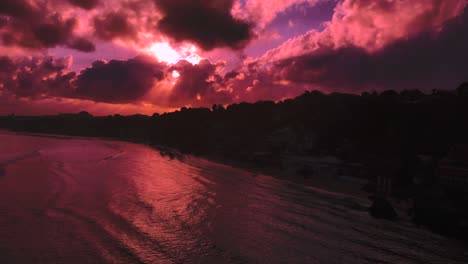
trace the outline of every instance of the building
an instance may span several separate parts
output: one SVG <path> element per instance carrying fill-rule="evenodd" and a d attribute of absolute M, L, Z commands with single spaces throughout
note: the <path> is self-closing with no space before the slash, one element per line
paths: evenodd
<path fill-rule="evenodd" d="M 437 177 L 439 181 L 444 187 L 462 189 L 468 192 L 468 145 L 454 145 L 451 149 L 447 157 L 441 160 L 438 165 L 435 172 Z"/>

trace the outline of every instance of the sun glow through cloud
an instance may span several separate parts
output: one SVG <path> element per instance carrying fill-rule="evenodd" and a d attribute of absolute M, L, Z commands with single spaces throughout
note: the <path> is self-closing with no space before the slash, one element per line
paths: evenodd
<path fill-rule="evenodd" d="M 169 43 L 165 42 L 157 42 L 159 43 L 154 43 L 145 51 L 149 54 L 155 57 L 160 61 L 165 62 L 169 64 L 175 64 L 181 60 L 185 60 L 194 65 L 199 64 L 204 58 L 195 53 L 199 50 L 195 46 L 190 44 L 188 45 L 184 45 L 177 49 L 173 48 Z"/>
<path fill-rule="evenodd" d="M 277 101 L 301 95 L 304 91 L 317 90 L 327 93 L 339 92 L 360 94 L 365 91 L 380 91 L 410 88 L 430 92 L 434 89 L 451 89 L 468 80 L 468 65 L 462 55 L 466 54 L 468 23 L 468 0 L 414 0 L 410 1 L 348 0 L 286 0 L 272 1 L 250 0 L 178 0 L 0 0 L 0 109 L 0 113 L 39 114 L 80 111 L 89 111 L 104 114 L 137 112 L 142 103 L 153 104 L 164 111 L 190 105 L 194 107 L 210 107 L 214 104 L 228 105 L 234 103 L 264 101 Z M 64 103 L 44 101 L 49 98 L 77 100 L 70 106 Z M 100 107 L 93 107 L 92 102 L 98 103 Z"/>
<path fill-rule="evenodd" d="M 175 78 L 176 78 L 180 77 L 180 73 L 179 72 L 174 70 L 172 73 L 172 77 Z"/>

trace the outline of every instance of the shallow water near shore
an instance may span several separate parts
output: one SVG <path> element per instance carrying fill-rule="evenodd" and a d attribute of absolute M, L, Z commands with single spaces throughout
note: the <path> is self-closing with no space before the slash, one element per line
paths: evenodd
<path fill-rule="evenodd" d="M 406 222 L 391 222 L 373 219 L 366 211 L 369 201 L 353 196 L 310 187 L 283 179 L 258 174 L 190 156 L 172 158 L 163 156 L 156 150 L 147 146 L 123 142 L 77 138 L 51 138 L 0 132 L 0 263 L 468 263 L 468 252 L 462 243 L 440 236 Z"/>

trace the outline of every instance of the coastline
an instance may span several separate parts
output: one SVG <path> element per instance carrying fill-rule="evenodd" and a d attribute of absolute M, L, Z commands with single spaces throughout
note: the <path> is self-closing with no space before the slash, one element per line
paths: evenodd
<path fill-rule="evenodd" d="M 64 134 L 35 133 L 31 132 L 15 131 L 6 129 L 1 129 L 0 132 L 5 132 L 19 135 L 54 138 L 61 139 L 75 139 L 98 140 L 116 141 L 144 145 L 159 151 L 167 150 L 169 152 L 184 156 L 187 155 L 208 160 L 209 161 L 236 168 L 242 169 L 252 173 L 252 174 L 265 175 L 303 185 L 315 189 L 319 189 L 323 191 L 349 196 L 360 199 L 367 199 L 368 193 L 362 190 L 363 184 L 362 182 L 358 182 L 338 177 L 310 176 L 306 177 L 279 169 L 266 166 L 262 167 L 254 165 L 250 162 L 234 160 L 220 156 L 208 155 L 201 155 L 189 153 L 185 154 L 181 153 L 178 149 L 162 145 L 151 144 L 140 140 L 135 140 L 122 138 L 77 136 Z"/>
<path fill-rule="evenodd" d="M 198 156 L 194 155 L 194 156 L 207 159 L 208 160 L 225 165 L 246 170 L 255 174 L 259 174 L 266 175 L 298 184 L 332 193 L 335 193 L 361 199 L 367 199 L 368 195 L 362 188 L 363 187 L 363 183 L 339 177 L 334 177 L 332 178 L 324 176 L 309 176 L 307 177 L 282 170 L 269 167 L 262 168 L 254 165 L 248 162 L 237 161 L 221 157 L 207 156 Z"/>
<path fill-rule="evenodd" d="M 96 250 L 86 241 L 113 241 L 103 245 L 120 258 L 120 252 L 130 252 L 135 254 L 129 256 L 145 256 L 147 250 L 134 253 L 133 249 L 134 241 L 158 249 L 160 229 L 169 226 L 166 234 L 174 234 L 178 241 L 165 245 L 165 249 L 174 251 L 187 250 L 187 255 L 200 254 L 192 250 L 206 245 L 194 240 L 192 247 L 185 247 L 186 234 L 203 237 L 209 243 L 207 249 L 217 253 L 219 248 L 228 250 L 243 245 L 250 248 L 261 241 L 277 241 L 278 249 L 284 248 L 285 242 L 291 247 L 280 252 L 292 252 L 290 256 L 301 256 L 302 251 L 315 256 L 314 250 L 322 247 L 323 240 L 329 245 L 341 244 L 337 247 L 330 247 L 333 254 L 340 254 L 343 240 L 347 248 L 346 255 L 352 256 L 356 246 L 364 247 L 369 256 L 381 249 L 391 253 L 380 259 L 394 256 L 393 252 L 401 252 L 404 259 L 419 259 L 419 254 L 410 255 L 412 246 L 427 248 L 424 252 L 435 255 L 436 259 L 452 259 L 439 255 L 447 244 L 454 245 L 454 256 L 459 256 L 463 246 L 455 240 L 448 239 L 406 222 L 393 222 L 371 218 L 366 211 L 367 200 L 356 199 L 346 194 L 330 193 L 336 189 L 314 179 L 302 179 L 264 167 L 256 167 L 246 163 L 211 158 L 201 155 L 182 155 L 168 148 L 101 139 L 93 140 L 65 136 L 49 138 L 5 132 L 10 136 L 2 135 L 2 143 L 17 142 L 19 146 L 27 142 L 28 152 L 38 148 L 40 156 L 15 163 L 8 168 L 8 174 L 2 181 L 2 198 L 7 212 L 12 212 L 10 219 L 22 219 L 19 223 L 9 220 L 4 229 L 8 252 L 13 252 L 4 258 L 23 260 L 17 245 L 28 245 L 31 249 L 40 247 L 40 254 L 61 256 L 64 251 L 68 260 L 81 255 L 84 247 L 91 253 L 83 257 L 90 260 Z M 125 151 L 125 155 L 115 159 L 102 159 L 114 153 L 113 148 Z M 56 235 L 44 242 L 43 229 Z M 296 251 L 295 241 L 304 243 L 304 249 Z M 84 239 L 82 244 L 68 238 L 79 236 Z M 265 256 L 271 251 L 262 252 L 256 249 L 252 252 Z M 106 228 L 110 222 L 113 234 L 109 236 Z M 110 214 L 102 208 L 112 208 L 117 214 Z M 131 241 L 123 245 L 116 241 L 127 241 L 125 237 L 130 237 Z M 8 244 L 9 234 L 18 239 Z M 440 246 L 431 246 L 434 240 L 441 241 Z M 25 183 L 24 189 L 28 195 L 20 195 Z M 396 248 L 394 243 L 405 243 Z M 126 259 L 121 262 L 136 262 Z M 154 259 L 145 259 L 149 264 Z M 145 230 L 141 234 L 134 231 Z M 379 246 L 376 251 L 376 238 Z M 270 248 L 277 248 L 274 243 Z"/>
<path fill-rule="evenodd" d="M 190 158 L 201 159 L 221 165 L 243 170 L 249 173 L 254 177 L 259 176 L 265 176 L 281 180 L 286 184 L 291 183 L 303 188 L 312 190 L 313 192 L 326 193 L 339 196 L 345 199 L 356 201 L 362 206 L 368 208 L 372 203 L 370 197 L 371 193 L 367 192 L 363 189 L 364 183 L 362 181 L 355 181 L 354 177 L 308 175 L 305 177 L 299 173 L 291 173 L 290 171 L 272 167 L 273 166 L 260 166 L 253 162 L 230 159 L 223 156 L 183 153 L 177 149 L 158 144 L 150 144 L 147 142 L 122 138 L 91 137 L 66 135 L 62 134 L 51 134 L 24 132 L 19 132 L 2 129 L 0 133 L 8 133 L 26 136 L 39 137 L 46 137 L 60 139 L 96 140 L 120 142 L 127 143 L 136 144 L 150 148 L 161 155 L 173 159 L 179 159 L 186 164 Z M 442 234 L 431 229 L 429 225 L 422 224 L 422 226 L 414 223 L 408 213 L 408 209 L 412 206 L 411 202 L 402 201 L 391 197 L 387 197 L 397 214 L 397 222 L 404 225 L 409 225 L 431 231 L 433 233 Z M 383 220 L 375 219 L 375 221 L 385 222 L 388 220 Z M 454 238 L 458 241 L 462 241 L 462 239 Z M 184 161 L 185 156 L 188 160 Z M 451 237 L 445 234 L 444 236 Z"/>

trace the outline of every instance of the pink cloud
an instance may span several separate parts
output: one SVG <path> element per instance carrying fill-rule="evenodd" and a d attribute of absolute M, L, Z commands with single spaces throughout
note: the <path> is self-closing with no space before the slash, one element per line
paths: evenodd
<path fill-rule="evenodd" d="M 351 46 L 365 49 L 370 52 L 378 50 L 395 41 L 413 36 L 418 33 L 429 30 L 436 32 L 440 30 L 446 21 L 458 16 L 462 13 L 466 5 L 466 0 L 430 0 L 396 1 L 387 0 L 383 1 L 365 0 L 346 0 L 337 4 L 332 20 L 325 23 L 325 29 L 320 32 L 312 30 L 303 35 L 288 40 L 279 47 L 269 51 L 260 59 L 266 62 L 269 62 L 319 51 L 323 49 L 336 49 Z"/>
<path fill-rule="evenodd" d="M 275 79 L 284 80 L 291 82 L 290 86 L 308 85 L 309 89 L 320 89 L 328 91 L 355 92 L 390 89 L 420 89 L 429 93 L 432 89 L 453 89 L 468 78 L 468 67 L 466 63 L 465 48 L 468 44 L 468 11 L 461 12 L 457 17 L 448 18 L 453 14 L 443 12 L 443 6 L 438 6 L 440 10 L 427 9 L 444 15 L 433 16 L 429 19 L 421 19 L 427 16 L 416 16 L 417 19 L 403 25 L 394 25 L 395 29 L 407 28 L 409 24 L 416 24 L 420 27 L 410 27 L 407 36 L 394 39 L 394 35 L 390 34 L 385 45 L 379 47 L 373 41 L 355 42 L 335 42 L 326 31 L 322 33 L 316 32 L 291 40 L 279 48 L 268 53 L 262 58 L 249 61 L 249 66 L 261 72 L 271 73 Z M 437 17 L 446 17 L 445 23 L 439 25 Z M 395 10 L 392 5 L 383 9 Z M 420 28 L 420 32 L 412 33 L 415 28 Z M 440 0 L 435 3 L 441 4 Z"/>
<path fill-rule="evenodd" d="M 330 0 L 277 0 L 273 1 L 255 0 L 247 0 L 243 9 L 239 4 L 233 13 L 240 17 L 249 17 L 250 20 L 256 21 L 257 25 L 262 29 L 274 20 L 278 14 L 293 6 L 306 3 L 310 5 L 315 5 L 320 2 L 332 1 Z"/>
<path fill-rule="evenodd" d="M 186 106 L 207 106 L 247 101 L 268 100 L 278 101 L 299 95 L 306 89 L 318 89 L 332 91 L 356 91 L 381 88 L 424 85 L 431 88 L 452 84 L 465 78 L 468 70 L 459 54 L 465 54 L 467 15 L 462 13 L 467 3 L 463 0 L 425 0 L 401 1 L 345 0 L 338 2 L 331 20 L 325 23 L 323 31 L 312 30 L 303 35 L 288 40 L 280 46 L 255 59 L 245 59 L 243 49 L 247 44 L 264 43 L 279 36 L 263 29 L 286 9 L 302 4 L 313 5 L 329 0 L 284 0 L 270 1 L 246 0 L 244 6 L 241 1 L 227 0 L 190 1 L 148 0 L 125 1 L 109 0 L 55 0 L 40 8 L 37 0 L 5 0 L 0 2 L 0 46 L 2 55 L 19 50 L 26 51 L 27 57 L 0 57 L 0 100 L 11 110 L 19 109 L 25 113 L 43 108 L 45 113 L 53 112 L 52 105 L 64 111 L 94 109 L 99 113 L 122 112 L 128 113 L 142 106 L 141 112 L 147 113 L 156 109 L 171 109 Z M 171 44 L 177 49 L 191 42 L 205 49 L 200 55 L 210 58 L 195 65 L 182 60 L 172 65 L 153 58 L 138 57 L 131 59 L 127 57 L 106 61 L 92 57 L 94 63 L 80 73 L 70 70 L 71 57 L 63 59 L 44 56 L 44 50 L 57 47 L 91 52 L 95 43 L 109 43 L 140 51 L 156 43 Z M 201 12 L 178 11 L 185 5 Z M 73 55 L 79 59 L 80 52 Z"/>

